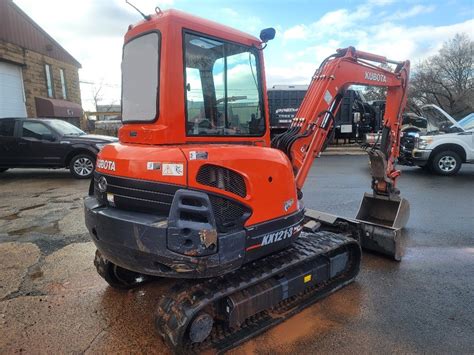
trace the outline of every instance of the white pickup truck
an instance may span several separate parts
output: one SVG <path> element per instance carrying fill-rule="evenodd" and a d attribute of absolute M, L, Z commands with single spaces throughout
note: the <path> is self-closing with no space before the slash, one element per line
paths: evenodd
<path fill-rule="evenodd" d="M 463 163 L 474 163 L 474 118 L 472 114 L 458 122 L 443 110 L 435 105 L 426 105 L 422 107 L 423 117 L 427 118 L 427 129 L 419 132 L 415 137 L 415 146 L 412 152 L 412 158 L 413 164 L 427 169 L 441 175 L 453 175 L 457 173 Z"/>

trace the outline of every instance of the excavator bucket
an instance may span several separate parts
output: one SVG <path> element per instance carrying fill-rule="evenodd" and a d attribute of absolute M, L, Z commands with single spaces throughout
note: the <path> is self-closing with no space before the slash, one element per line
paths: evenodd
<path fill-rule="evenodd" d="M 389 199 L 388 197 L 365 193 L 358 212 L 356 218 L 358 221 L 366 222 L 396 229 L 400 229 L 405 227 L 409 217 L 410 210 L 408 201 L 406 199 L 402 198 Z"/>
<path fill-rule="evenodd" d="M 375 197 L 371 194 L 366 193 L 361 203 L 359 211 L 355 219 L 347 218 L 330 214 L 324 212 L 307 209 L 305 213 L 306 219 L 306 223 L 305 227 L 308 231 L 323 230 L 328 230 L 343 234 L 347 234 L 358 240 L 363 249 L 385 255 L 395 260 L 400 261 L 404 253 L 404 249 L 402 244 L 401 229 L 406 225 L 409 215 L 409 204 L 407 200 L 402 198 L 391 199 L 380 196 Z"/>

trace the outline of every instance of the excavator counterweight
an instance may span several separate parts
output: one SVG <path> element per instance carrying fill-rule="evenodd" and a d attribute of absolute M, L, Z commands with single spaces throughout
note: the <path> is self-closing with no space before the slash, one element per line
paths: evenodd
<path fill-rule="evenodd" d="M 119 132 L 119 142 L 107 145 L 98 154 L 97 165 L 85 203 L 85 222 L 97 250 L 94 263 L 98 272 L 111 286 L 121 289 L 133 288 L 158 277 L 180 279 L 160 300 L 154 313 L 157 330 L 171 347 L 188 352 L 212 348 L 218 351 L 228 349 L 265 330 L 353 281 L 360 270 L 361 247 L 401 260 L 400 229 L 407 221 L 408 203 L 400 197 L 395 183 L 400 173 L 394 168 L 398 154 L 400 120 L 406 98 L 409 62 L 397 62 L 351 48 L 341 49 L 325 60 L 313 76 L 308 92 L 289 130 L 271 141 L 263 53 L 266 44 L 276 33 L 271 29 L 262 30 L 261 40 L 237 30 L 174 10 L 158 11 L 153 15 L 143 15 L 144 20 L 128 28 L 123 49 L 122 70 L 122 126 Z M 368 150 L 372 174 L 372 194 L 365 196 L 356 220 L 305 209 L 302 190 L 311 165 L 327 143 L 344 90 L 353 84 L 385 86 L 388 90 L 381 145 Z"/>

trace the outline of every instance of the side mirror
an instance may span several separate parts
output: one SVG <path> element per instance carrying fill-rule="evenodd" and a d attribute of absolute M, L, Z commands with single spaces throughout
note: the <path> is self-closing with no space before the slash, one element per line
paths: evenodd
<path fill-rule="evenodd" d="M 270 40 L 272 40 L 275 38 L 276 30 L 273 28 L 267 28 L 260 31 L 260 38 L 262 42 L 266 43 Z"/>
<path fill-rule="evenodd" d="M 56 140 L 56 139 L 52 134 L 48 134 L 49 133 L 45 134 L 42 134 L 42 140 L 48 141 L 52 141 L 51 142 Z"/>

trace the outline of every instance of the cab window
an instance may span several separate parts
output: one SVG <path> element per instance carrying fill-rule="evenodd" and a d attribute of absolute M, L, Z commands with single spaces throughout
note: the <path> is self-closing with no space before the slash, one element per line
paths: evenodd
<path fill-rule="evenodd" d="M 186 91 L 186 128 L 188 136 L 262 136 L 265 131 L 265 124 L 262 106 L 261 83 L 257 62 L 257 49 L 191 33 L 185 33 L 184 38 Z"/>
<path fill-rule="evenodd" d="M 123 50 L 122 71 L 122 118 L 123 122 L 131 123 L 136 122 L 151 122 L 155 120 L 159 112 L 158 105 L 159 76 L 160 42 L 160 38 L 158 32 L 152 32 L 131 40 L 125 45 Z"/>

